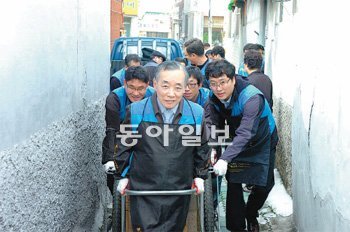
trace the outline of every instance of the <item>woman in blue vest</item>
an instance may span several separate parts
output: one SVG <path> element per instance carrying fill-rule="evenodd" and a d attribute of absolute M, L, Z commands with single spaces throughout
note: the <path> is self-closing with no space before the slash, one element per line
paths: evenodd
<path fill-rule="evenodd" d="M 127 69 L 125 75 L 124 86 L 121 87 L 114 90 L 107 96 L 105 108 L 106 108 L 106 113 L 105 117 L 106 125 L 106 134 L 102 146 L 102 163 L 104 167 L 107 174 L 107 185 L 113 195 L 113 184 L 114 182 L 113 173 L 115 170 L 114 161 L 115 143 L 116 134 L 120 129 L 120 123 L 124 120 L 126 107 L 133 102 L 139 101 L 145 98 L 150 96 L 154 93 L 154 89 L 148 85 L 149 81 L 148 75 L 146 71 L 143 67 L 139 66 L 132 66 Z"/>
<path fill-rule="evenodd" d="M 215 125 L 216 129 L 224 129 L 225 120 L 229 127 L 229 134 L 232 142 L 223 153 L 218 161 L 214 166 L 215 173 L 219 175 L 225 175 L 228 182 L 226 209 L 226 226 L 228 230 L 235 231 L 244 231 L 246 228 L 246 219 L 248 231 L 259 232 L 259 225 L 257 219 L 258 215 L 258 211 L 263 205 L 268 195 L 274 184 L 274 178 L 273 173 L 276 147 L 278 139 L 275 122 L 268 103 L 263 95 L 257 88 L 250 84 L 243 78 L 235 75 L 235 68 L 232 64 L 225 60 L 213 61 L 208 65 L 206 74 L 209 80 L 210 87 L 212 91 L 210 97 L 209 103 L 206 107 L 206 117 L 207 121 L 211 126 Z M 243 197 L 242 183 L 251 184 L 254 186 L 246 204 Z"/>
<path fill-rule="evenodd" d="M 173 61 L 167 61 L 159 65 L 154 82 L 156 93 L 151 97 L 132 104 L 127 110 L 124 123 L 136 125 L 133 130 L 142 137 L 132 146 L 124 143 L 122 139 L 118 140 L 118 152 L 116 158 L 118 166 L 117 172 L 122 176 L 117 189 L 123 195 L 127 186 L 133 190 L 180 190 L 191 189 L 192 183 L 196 186 L 198 194 L 204 191 L 204 181 L 207 177 L 208 169 L 209 150 L 202 107 L 183 98 L 184 91 L 188 78 L 188 74 L 182 65 Z M 130 205 L 131 219 L 134 231 L 183 231 L 186 221 L 191 196 L 185 196 L 130 196 Z M 193 136 L 199 138 L 191 147 L 186 144 L 186 136 Z M 186 135 L 182 128 L 188 128 Z"/>

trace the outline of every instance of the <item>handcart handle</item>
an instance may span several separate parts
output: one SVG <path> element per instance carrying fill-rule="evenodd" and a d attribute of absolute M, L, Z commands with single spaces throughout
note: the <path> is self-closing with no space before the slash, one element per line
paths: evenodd
<path fill-rule="evenodd" d="M 190 195 L 196 192 L 196 189 L 182 190 L 161 191 L 146 191 L 130 190 L 126 189 L 125 192 L 126 195 L 140 196 L 151 195 L 174 195 Z"/>

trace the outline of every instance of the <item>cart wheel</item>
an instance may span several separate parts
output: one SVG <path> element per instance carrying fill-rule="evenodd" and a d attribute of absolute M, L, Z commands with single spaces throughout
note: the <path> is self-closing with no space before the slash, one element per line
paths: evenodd
<path fill-rule="evenodd" d="M 116 180 L 114 180 L 113 193 L 113 202 L 112 221 L 112 232 L 121 232 L 121 196 L 119 192 L 117 191 L 118 181 Z"/>
<path fill-rule="evenodd" d="M 205 232 L 214 232 L 215 226 L 215 218 L 214 214 L 215 214 L 213 202 L 212 183 L 212 179 L 211 174 L 209 174 L 207 179 L 205 180 L 204 185 L 205 190 L 204 195 L 204 222 Z"/>

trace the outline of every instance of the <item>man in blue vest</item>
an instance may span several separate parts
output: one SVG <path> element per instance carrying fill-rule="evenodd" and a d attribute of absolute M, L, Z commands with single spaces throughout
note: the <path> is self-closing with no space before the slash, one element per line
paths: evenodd
<path fill-rule="evenodd" d="M 245 56 L 246 52 L 251 51 L 256 51 L 260 52 L 260 53 L 262 57 L 263 58 L 261 67 L 260 68 L 261 73 L 264 73 L 264 67 L 265 63 L 264 58 L 264 52 L 265 54 L 264 46 L 257 44 L 247 43 L 243 48 L 243 56 Z M 243 77 L 248 77 L 248 75 L 249 75 L 245 69 L 244 62 L 244 60 L 240 63 L 237 74 Z"/>
<path fill-rule="evenodd" d="M 125 65 L 124 68 L 121 69 L 113 74 L 110 79 L 110 91 L 112 91 L 120 87 L 124 84 L 125 74 L 126 70 L 130 67 L 135 66 L 139 66 L 141 65 L 141 61 L 140 57 L 136 54 L 127 54 L 124 60 Z"/>
<path fill-rule="evenodd" d="M 197 38 L 196 38 L 188 40 L 184 44 L 184 54 L 186 58 L 190 61 L 192 66 L 197 66 L 201 71 L 203 78 L 203 87 L 205 88 L 209 88 L 208 81 L 205 77 L 205 71 L 207 66 L 211 60 L 205 56 L 204 50 L 204 46 L 201 40 Z"/>
<path fill-rule="evenodd" d="M 133 131 L 141 137 L 134 144 L 129 143 L 132 138 L 128 137 L 123 142 L 123 138 L 118 139 L 118 152 L 116 157 L 117 171 L 121 176 L 117 189 L 123 195 L 127 186 L 132 190 L 183 190 L 190 189 L 193 183 L 196 187 L 197 193 L 202 193 L 204 189 L 204 181 L 208 174 L 209 149 L 204 120 L 203 108 L 197 104 L 187 100 L 183 96 L 188 79 L 188 74 L 182 65 L 174 61 L 167 61 L 159 65 L 154 82 L 156 93 L 149 98 L 131 104 L 127 111 L 124 123 L 133 125 Z M 133 231 L 183 231 L 186 221 L 191 196 L 183 195 L 181 196 L 130 196 L 130 209 Z M 186 144 L 189 135 L 199 139 L 191 145 Z"/>
<path fill-rule="evenodd" d="M 247 228 L 248 231 L 259 232 L 259 225 L 257 219 L 258 215 L 258 211 L 263 205 L 268 195 L 274 184 L 274 168 L 275 154 L 278 137 L 274 119 L 267 101 L 261 92 L 244 78 L 235 75 L 235 68 L 232 64 L 225 60 L 213 61 L 208 65 L 206 74 L 208 78 L 212 92 L 210 96 L 209 103 L 206 107 L 206 119 L 212 131 L 214 126 L 218 129 L 223 129 L 227 122 L 229 129 L 229 136 L 232 141 L 228 146 L 214 166 L 214 172 L 218 175 L 225 175 L 228 182 L 226 209 L 226 226 L 229 231 L 243 231 Z M 250 184 L 254 186 L 246 204 L 243 197 L 242 183 Z"/>
<path fill-rule="evenodd" d="M 148 75 L 146 71 L 143 67 L 139 66 L 129 67 L 126 71 L 124 83 L 124 86 L 121 87 L 114 90 L 107 96 L 105 105 L 106 111 L 105 119 L 106 123 L 106 134 L 102 146 L 102 163 L 104 167 L 107 174 L 107 185 L 113 195 L 113 184 L 114 182 L 113 173 L 115 170 L 114 160 L 114 156 L 116 141 L 116 134 L 120 129 L 120 123 L 124 120 L 125 116 L 125 110 L 127 106 L 134 102 L 142 100 L 143 98 L 151 96 L 154 92 L 154 89 L 148 85 L 149 81 Z"/>
<path fill-rule="evenodd" d="M 209 96 L 210 89 L 202 88 L 203 78 L 201 72 L 199 68 L 194 66 L 187 66 L 186 69 L 189 75 L 189 77 L 185 90 L 184 96 L 186 99 L 196 103 L 204 107 L 205 104 Z"/>

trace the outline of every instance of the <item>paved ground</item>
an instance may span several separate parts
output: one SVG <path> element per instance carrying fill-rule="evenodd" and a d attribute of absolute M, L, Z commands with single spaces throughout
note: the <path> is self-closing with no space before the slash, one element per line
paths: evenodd
<path fill-rule="evenodd" d="M 267 202 L 260 211 L 258 220 L 260 224 L 260 232 L 297 232 L 294 225 L 293 220 L 293 214 L 286 217 L 276 214 Z M 225 213 L 226 191 L 227 187 L 225 179 L 223 180 L 221 188 L 221 201 L 219 206 L 220 208 L 220 232 L 227 232 L 225 224 Z M 245 198 L 247 199 L 249 193 L 245 193 Z"/>
<path fill-rule="evenodd" d="M 269 197 L 267 201 L 263 207 L 260 211 L 258 220 L 260 224 L 260 232 L 297 232 L 294 225 L 293 220 L 293 216 L 292 214 L 285 216 L 280 215 L 272 210 L 275 208 L 276 210 L 276 204 L 278 205 L 284 201 L 280 201 L 286 193 L 282 193 L 280 191 L 276 191 L 272 194 L 272 191 L 269 195 L 275 195 L 273 197 Z M 226 193 L 227 187 L 225 178 L 223 179 L 221 189 L 220 201 L 219 205 L 220 209 L 220 215 L 219 219 L 220 223 L 220 232 L 227 232 L 225 224 L 225 211 Z M 105 209 L 108 211 L 104 226 L 100 231 L 106 231 L 110 232 L 111 226 L 111 205 L 109 209 Z M 274 189 L 284 188 L 279 180 L 279 176 L 275 174 L 275 181 L 276 183 Z M 247 199 L 249 193 L 245 193 L 245 198 Z"/>

